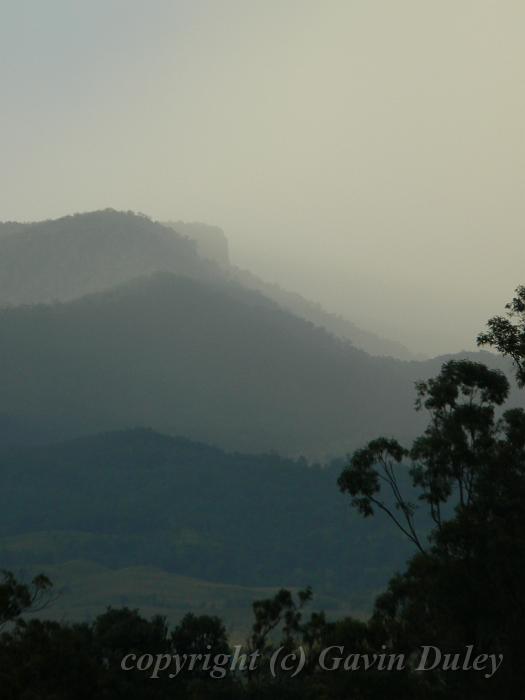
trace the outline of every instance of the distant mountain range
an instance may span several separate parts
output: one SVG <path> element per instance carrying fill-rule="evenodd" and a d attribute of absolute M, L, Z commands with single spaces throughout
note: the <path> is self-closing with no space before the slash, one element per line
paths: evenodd
<path fill-rule="evenodd" d="M 203 280 L 223 278 L 260 292 L 294 314 L 328 330 L 371 354 L 397 357 L 403 359 L 417 359 L 400 344 L 376 336 L 359 328 L 348 320 L 327 312 L 318 304 L 266 282 L 249 272 L 233 266 L 230 262 L 227 238 L 220 228 L 199 223 L 171 222 L 163 226 L 141 215 L 106 210 L 48 221 L 26 224 L 11 222 L 0 224 L 0 305 L 72 300 L 86 294 L 104 290 L 137 277 L 160 271 L 166 271 Z"/>
<path fill-rule="evenodd" d="M 228 240 L 220 227 L 197 223 L 187 223 L 178 221 L 165 223 L 171 228 L 195 241 L 200 255 L 219 264 L 228 277 L 246 287 L 260 292 L 294 314 L 318 326 L 323 327 L 336 336 L 348 340 L 356 347 L 374 356 L 386 356 L 402 359 L 423 359 L 422 357 L 411 352 L 401 344 L 366 331 L 342 316 L 327 312 L 320 304 L 307 299 L 296 293 L 286 290 L 275 284 L 268 283 L 249 271 L 241 269 L 233 265 L 230 260 Z"/>
<path fill-rule="evenodd" d="M 169 273 L 156 273 L 105 292 L 58 304 L 13 307 L 0 312 L 0 414 L 52 421 L 75 434 L 143 425 L 234 449 L 256 451 L 273 449 L 287 453 L 326 451 L 335 452 L 377 431 L 404 432 L 414 423 L 410 364 L 372 357 L 286 311 L 262 295 L 223 281 L 207 283 Z"/>
<path fill-rule="evenodd" d="M 57 220 L 22 225 L 9 223 L 0 225 L 0 306 L 68 301 L 95 292 L 102 291 L 135 278 L 162 270 L 203 279 L 221 277 L 217 266 L 199 255 L 196 244 L 187 237 L 175 234 L 172 230 L 139 215 L 106 210 L 83 215 L 68 216 Z"/>
<path fill-rule="evenodd" d="M 181 613 L 181 594 L 190 596 L 186 609 L 213 611 L 243 628 L 250 591 L 264 587 L 313 585 L 325 609 L 366 612 L 374 595 L 410 553 L 407 543 L 381 518 L 364 523 L 335 486 L 342 460 L 331 461 L 381 433 L 408 440 L 422 430 L 426 417 L 414 411 L 414 381 L 435 375 L 445 357 L 419 362 L 380 356 L 387 347 L 401 356 L 404 351 L 368 334 L 312 303 L 230 265 L 227 241 L 220 229 L 195 223 L 162 225 L 142 216 L 109 210 L 40 223 L 0 224 L 0 568 L 57 572 L 66 585 L 59 614 L 82 616 L 100 612 L 101 600 L 169 614 Z M 468 355 L 506 369 L 501 359 L 485 352 Z M 323 468 L 297 456 L 325 459 Z M 164 593 L 154 591 L 152 581 L 167 587 Z M 137 577 L 123 590 L 120 585 L 131 576 Z"/>
<path fill-rule="evenodd" d="M 21 439 L 27 424 L 27 439 L 63 438 L 85 433 L 142 426 L 234 449 L 316 455 L 339 454 L 380 433 L 409 436 L 421 429 L 423 417 L 413 412 L 413 381 L 433 375 L 441 361 L 409 362 L 371 356 L 239 280 L 243 275 L 200 255 L 197 243 L 141 216 L 110 211 L 75 216 L 41 224 L 31 224 L 0 238 L 0 296 L 9 307 L 0 310 L 0 437 L 11 443 Z M 33 304 L 59 298 L 70 300 L 59 303 Z M 107 291 L 88 294 L 103 286 Z M 156 273 L 163 265 L 171 270 Z"/>

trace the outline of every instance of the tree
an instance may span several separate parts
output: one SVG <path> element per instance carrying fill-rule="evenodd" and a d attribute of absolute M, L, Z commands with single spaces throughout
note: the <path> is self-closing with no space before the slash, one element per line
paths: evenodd
<path fill-rule="evenodd" d="M 12 572 L 2 570 L 0 573 L 1 578 L 0 583 L 0 629 L 7 623 L 15 620 L 24 613 L 30 612 L 36 612 L 41 610 L 48 605 L 51 599 L 50 592 L 52 585 L 50 581 L 45 575 L 41 574 L 35 577 L 29 585 L 21 582 L 17 580 Z"/>
<path fill-rule="evenodd" d="M 417 548 L 417 554 L 409 561 L 406 571 L 392 578 L 387 591 L 377 599 L 369 630 L 409 655 L 422 643 L 453 650 L 473 644 L 485 653 L 503 653 L 506 665 L 489 687 L 473 675 L 436 673 L 428 677 L 427 697 L 444 689 L 446 697 L 462 697 L 474 691 L 481 697 L 492 697 L 496 691 L 507 694 L 521 676 L 521 636 L 525 623 L 525 411 L 515 408 L 499 413 L 509 394 L 509 382 L 501 372 L 471 361 L 450 361 L 444 364 L 438 376 L 417 384 L 416 409 L 430 412 L 427 430 L 406 450 L 394 440 L 380 437 L 352 455 L 338 482 L 342 491 L 352 495 L 352 504 L 367 518 L 377 509 L 384 511 Z M 480 342 L 489 343 L 514 358 L 519 382 L 525 383 L 525 287 L 508 307 L 516 324 L 507 319 L 490 319 L 490 333 L 480 336 Z M 415 513 L 424 504 L 428 521 L 433 524 L 426 538 L 416 532 Z M 401 482 L 418 494 L 419 507 L 402 495 Z"/>
<path fill-rule="evenodd" d="M 188 612 L 172 632 L 171 639 L 173 647 L 178 654 L 209 654 L 213 655 L 220 654 L 225 654 L 229 652 L 227 633 L 222 621 L 219 617 L 206 615 L 198 616 Z"/>
<path fill-rule="evenodd" d="M 507 311 L 506 316 L 494 316 L 487 322 L 488 330 L 479 334 L 477 339 L 478 345 L 493 347 L 505 356 L 512 358 L 516 368 L 516 376 L 519 386 L 525 386 L 525 286 L 521 285 L 516 289 L 515 296 L 505 307 Z"/>

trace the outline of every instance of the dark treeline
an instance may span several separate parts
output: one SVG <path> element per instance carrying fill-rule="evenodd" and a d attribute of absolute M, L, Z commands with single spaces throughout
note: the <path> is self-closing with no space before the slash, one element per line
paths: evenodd
<path fill-rule="evenodd" d="M 369 525 L 352 512 L 335 486 L 341 464 L 320 467 L 303 459 L 291 460 L 274 454 L 256 455 L 233 454 L 181 438 L 172 438 L 148 430 L 138 429 L 82 438 L 58 445 L 8 449 L 0 453 L 0 551 L 2 566 L 15 569 L 43 563 L 58 564 L 73 559 L 83 559 L 114 568 L 138 565 L 157 566 L 166 571 L 213 581 L 253 586 L 305 586 L 311 584 L 319 595 L 328 594 L 347 599 L 350 595 L 370 601 L 371 595 L 385 584 L 391 571 L 401 565 L 409 554 L 409 548 L 382 518 Z M 16 547 L 17 536 L 35 534 L 35 548 Z"/>

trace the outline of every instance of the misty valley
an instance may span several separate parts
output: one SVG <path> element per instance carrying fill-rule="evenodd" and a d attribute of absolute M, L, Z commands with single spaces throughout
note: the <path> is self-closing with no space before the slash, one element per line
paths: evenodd
<path fill-rule="evenodd" d="M 525 3 L 517 0 L 350 0 L 0 0 L 0 700 L 520 700 L 525 697 L 525 291 L 524 258 L 525 90 Z"/>
<path fill-rule="evenodd" d="M 491 318 L 478 337 L 479 351 L 420 360 L 403 347 L 231 263 L 226 235 L 218 226 L 154 221 L 145 215 L 109 209 L 28 224 L 0 223 L 0 601 L 2 698 L 186 697 L 283 698 L 403 697 L 420 698 L 509 697 L 522 671 L 519 642 L 523 612 L 525 456 L 524 368 L 525 290 L 520 286 L 505 315 Z M 403 664 L 337 664 L 325 674 L 321 660 L 343 649 L 350 659 L 403 658 Z M 467 648 L 472 664 L 418 664 L 417 649 L 436 659 L 460 659 Z M 232 653 L 258 659 L 248 669 L 225 671 Z M 57 689 L 56 663 L 65 682 Z M 182 653 L 177 673 L 168 672 Z"/>

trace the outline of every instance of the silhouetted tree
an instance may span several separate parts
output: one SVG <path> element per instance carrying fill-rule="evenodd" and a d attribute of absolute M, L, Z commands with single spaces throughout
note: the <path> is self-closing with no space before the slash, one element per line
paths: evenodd
<path fill-rule="evenodd" d="M 1 579 L 0 582 L 0 629 L 7 623 L 15 620 L 22 614 L 30 611 L 37 612 L 43 609 L 51 600 L 50 592 L 52 585 L 50 581 L 45 575 L 41 574 L 35 577 L 29 585 L 18 581 L 12 572 L 4 570 L 0 572 Z"/>
<path fill-rule="evenodd" d="M 515 296 L 505 307 L 507 311 L 506 316 L 494 316 L 487 322 L 488 330 L 479 334 L 477 340 L 479 346 L 491 346 L 506 356 L 511 357 L 515 364 L 517 381 L 522 388 L 525 384 L 525 286 L 521 285 L 516 289 Z"/>
<path fill-rule="evenodd" d="M 489 697 L 512 692 L 521 677 L 521 636 L 525 623 L 525 411 L 515 408 L 500 412 L 510 390 L 506 376 L 477 362 L 451 361 L 444 364 L 438 377 L 417 384 L 416 408 L 429 410 L 429 426 L 408 450 L 393 440 L 380 438 L 354 453 L 339 479 L 340 489 L 353 497 L 352 504 L 365 516 L 373 515 L 375 507 L 384 511 L 416 546 L 419 552 L 411 559 L 405 572 L 392 578 L 387 591 L 378 598 L 368 631 L 408 655 L 422 644 L 433 644 L 446 651 L 458 651 L 472 644 L 481 652 L 503 654 L 504 664 L 490 682 L 476 674 L 436 672 L 425 676 L 426 694 L 445 692 L 445 697 Z M 517 324 L 507 319 L 490 319 L 490 333 L 480 336 L 480 342 L 490 343 L 513 358 L 521 384 L 523 379 L 525 288 L 519 288 L 517 297 L 510 306 L 512 317 L 520 316 Z M 424 504 L 434 526 L 424 539 L 415 528 L 416 506 L 402 495 L 400 483 L 410 477 L 411 493 L 417 493 L 420 505 Z"/>

